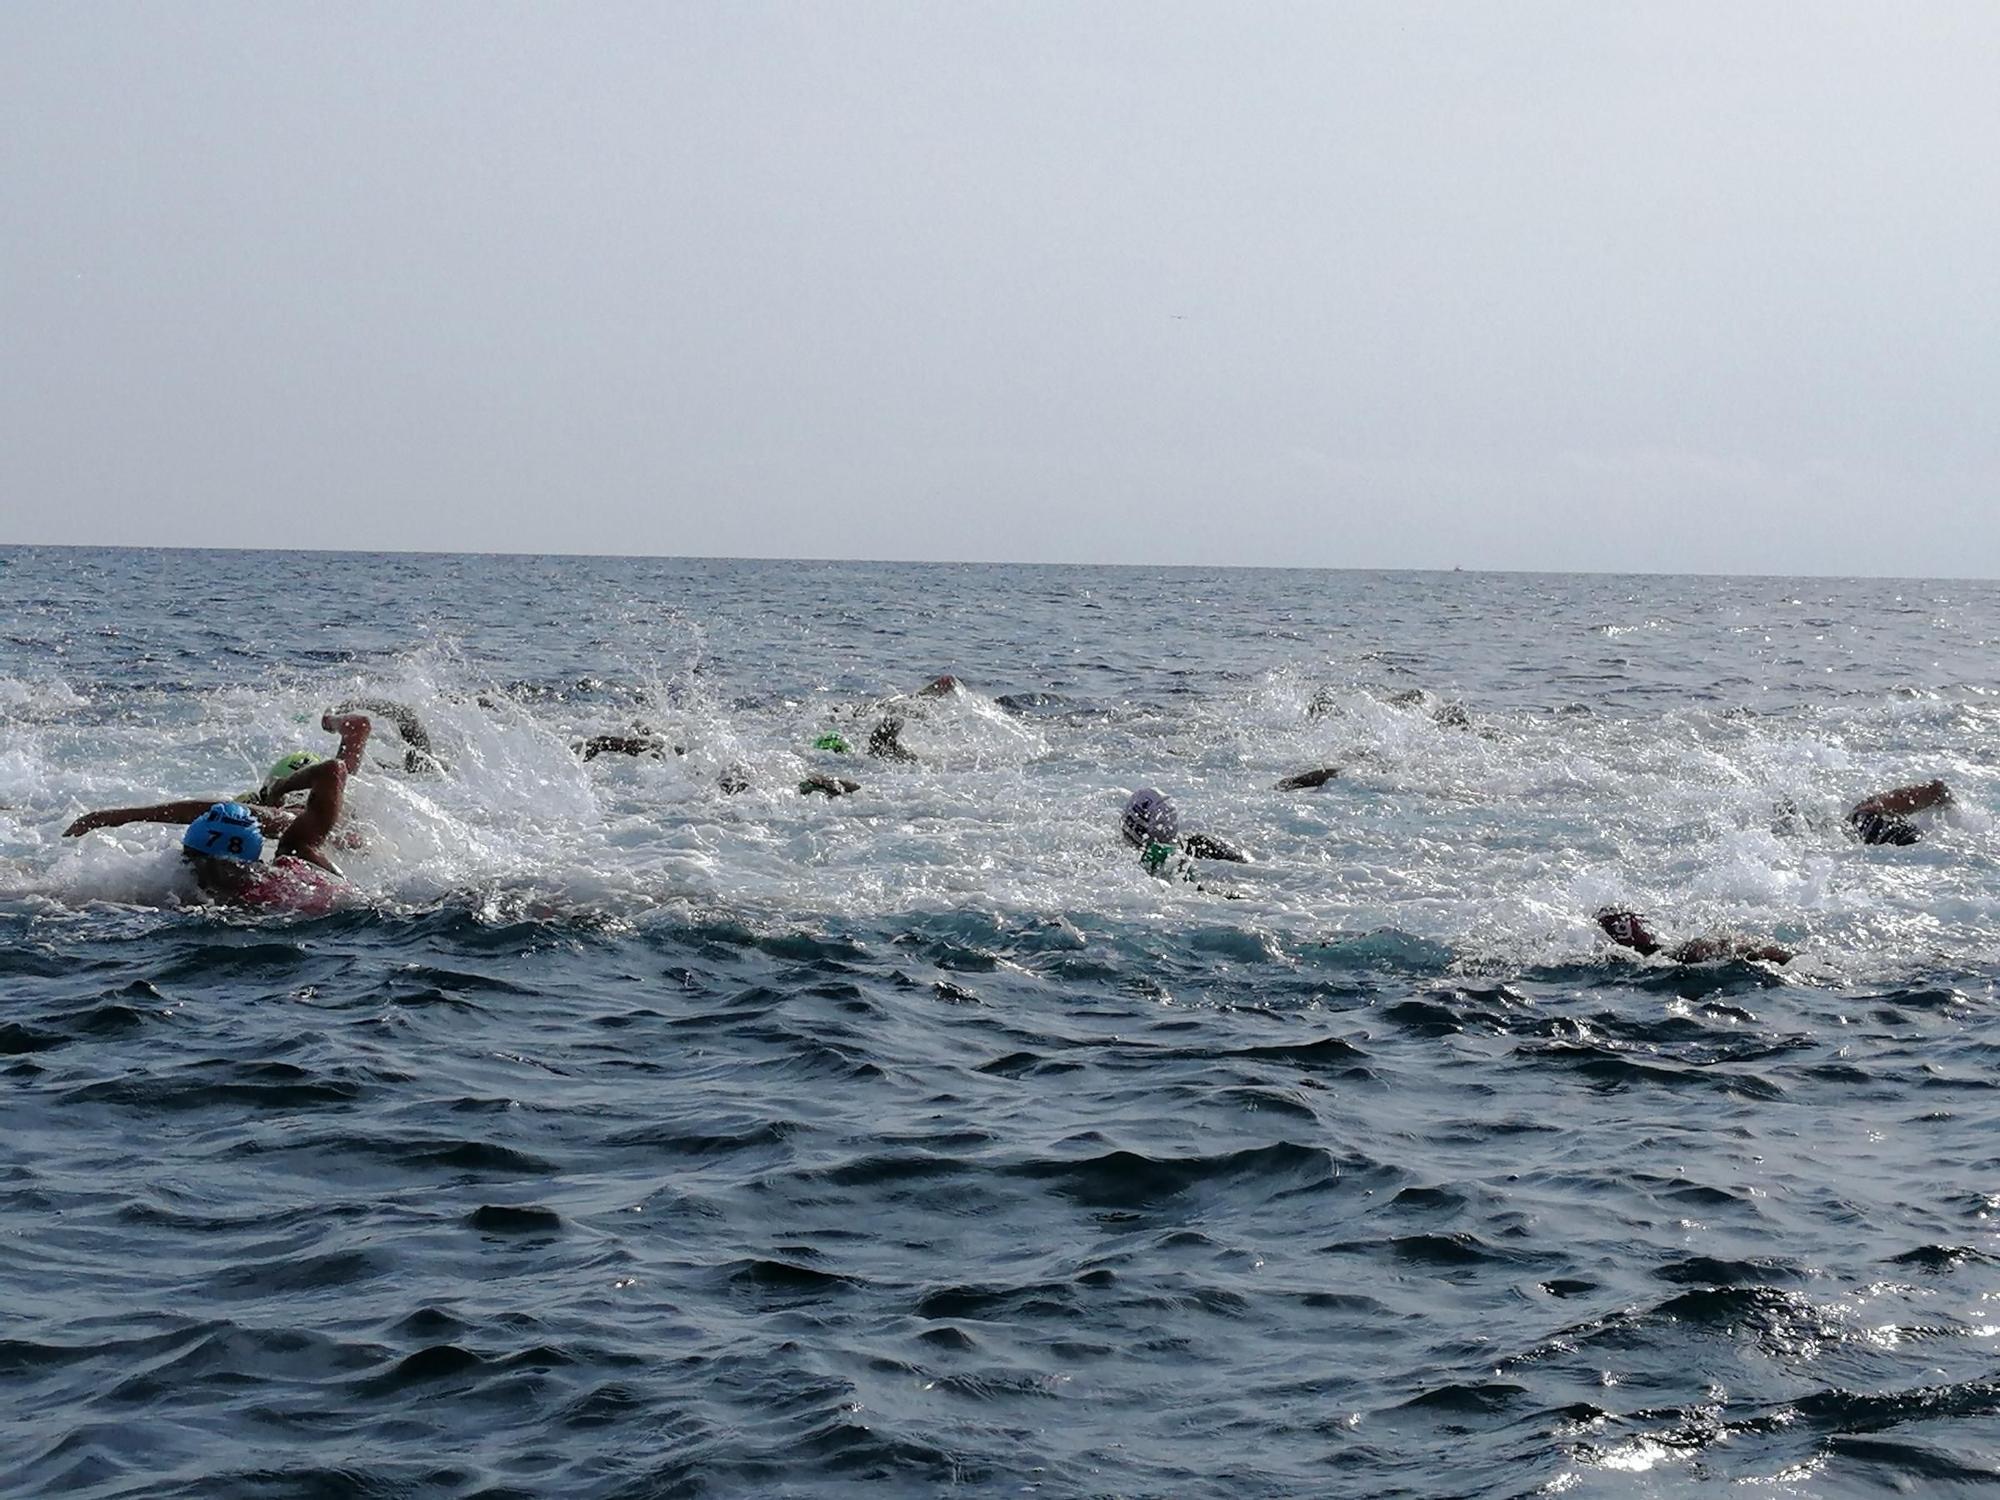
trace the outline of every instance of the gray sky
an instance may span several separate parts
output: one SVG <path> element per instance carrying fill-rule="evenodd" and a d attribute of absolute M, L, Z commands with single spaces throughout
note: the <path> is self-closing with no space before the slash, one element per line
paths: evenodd
<path fill-rule="evenodd" d="M 2000 565 L 2000 4 L 1771 3 L 879 4 L 8 4 L 0 5 L 0 541 L 1246 564 L 1987 575 Z"/>

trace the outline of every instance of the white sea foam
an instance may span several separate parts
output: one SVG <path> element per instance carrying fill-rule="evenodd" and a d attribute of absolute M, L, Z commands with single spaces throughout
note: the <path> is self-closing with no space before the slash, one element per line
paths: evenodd
<path fill-rule="evenodd" d="M 513 696 L 477 679 L 447 647 L 429 646 L 377 674 L 328 673 L 155 700 L 142 718 L 85 735 L 36 713 L 0 727 L 0 839 L 11 887 L 63 900 L 170 903 L 184 897 L 169 830 L 137 825 L 67 843 L 60 828 L 84 807 L 235 794 L 259 781 L 271 757 L 298 746 L 331 751 L 319 713 L 347 698 L 394 698 L 419 711 L 445 772 L 410 775 L 393 724 L 383 719 L 349 798 L 355 846 L 336 854 L 367 901 L 407 907 L 506 889 L 631 920 L 657 909 L 730 912 L 761 921 L 893 918 L 942 909 L 1220 922 L 1300 942 L 1390 929 L 1487 963 L 1568 961 L 1605 952 L 1589 914 L 1605 902 L 1642 906 L 1672 934 L 1717 928 L 1769 935 L 1835 955 L 1848 972 L 1895 969 L 1901 936 L 1992 958 L 1994 837 L 1982 768 L 1948 753 L 1957 720 L 1926 701 L 1893 699 L 1768 719 L 1679 706 L 1655 713 L 1472 712 L 1455 725 L 1444 692 L 1396 702 L 1366 662 L 1281 665 L 1225 694 L 1176 700 L 1173 713 L 1112 703 L 1100 712 L 1021 719 L 973 689 L 938 698 L 722 700 L 684 669 L 648 668 L 618 690 Z M 1253 866 L 1205 865 L 1201 889 L 1146 877 L 1114 831 L 1124 796 L 1143 783 L 1176 797 L 1185 825 L 1245 846 Z M 1848 837 L 1840 816 L 1855 797 L 1943 766 L 1962 790 L 1962 805 L 1914 850 L 1865 850 Z M 685 753 L 579 760 L 570 742 L 637 724 Z M 883 712 L 902 714 L 915 765 L 860 754 Z M 1343 770 L 1319 792 L 1275 792 L 1280 776 L 1320 764 Z M 836 801 L 797 790 L 814 773 L 852 777 L 863 789 Z M 830 723 L 854 746 L 845 757 L 810 748 Z M 751 789 L 727 796 L 717 782 L 732 767 L 748 772 Z"/>

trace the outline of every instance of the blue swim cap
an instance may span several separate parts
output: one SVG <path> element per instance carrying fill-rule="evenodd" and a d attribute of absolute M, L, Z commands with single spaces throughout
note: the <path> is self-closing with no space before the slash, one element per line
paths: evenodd
<path fill-rule="evenodd" d="M 214 805 L 189 826 L 182 840 L 183 850 L 201 855 L 250 863 L 259 862 L 263 845 L 263 837 L 256 821 L 240 803 L 222 802 Z"/>

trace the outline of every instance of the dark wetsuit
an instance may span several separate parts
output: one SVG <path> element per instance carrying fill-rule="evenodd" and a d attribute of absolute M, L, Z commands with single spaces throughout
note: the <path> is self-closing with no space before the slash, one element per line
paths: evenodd
<path fill-rule="evenodd" d="M 1907 846 L 1919 842 L 1922 836 L 1920 831 L 1907 819 L 1879 811 L 1857 808 L 1848 815 L 1849 824 L 1862 842 L 1871 845 Z"/>

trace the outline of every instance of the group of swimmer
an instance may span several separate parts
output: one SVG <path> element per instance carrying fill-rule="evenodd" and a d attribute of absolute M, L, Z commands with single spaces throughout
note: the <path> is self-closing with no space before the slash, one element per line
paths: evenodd
<path fill-rule="evenodd" d="M 1733 934 L 1707 934 L 1668 946 L 1659 942 L 1640 913 L 1617 907 L 1605 907 L 1596 913 L 1597 924 L 1614 943 L 1648 957 L 1658 955 L 1680 964 L 1693 964 L 1739 959 L 1786 964 L 1797 955 L 1775 943 L 1762 943 Z M 1848 811 L 1845 821 L 1852 834 L 1864 844 L 1906 846 L 1920 841 L 1923 831 L 1911 820 L 1913 815 L 1952 804 L 1953 796 L 1942 778 L 1897 788 L 1864 798 Z M 1788 801 L 1777 808 L 1777 827 L 1796 827 L 1799 809 Z"/>
<path fill-rule="evenodd" d="M 322 716 L 322 729 L 339 737 L 336 753 L 324 759 L 299 749 L 274 761 L 259 786 L 224 801 L 197 799 L 84 813 L 65 829 L 66 838 L 134 822 L 185 825 L 182 855 L 204 897 L 216 903 L 318 914 L 330 910 L 346 887 L 326 849 L 343 815 L 347 779 L 359 770 L 377 717 L 392 722 L 403 745 L 403 768 L 414 775 L 447 768 L 415 710 L 388 699 L 358 699 L 341 704 Z M 1130 794 L 1118 828 L 1148 874 L 1204 887 L 1201 862 L 1249 863 L 1249 855 L 1218 835 L 1181 829 L 1179 810 L 1170 798 L 1149 786 Z M 1656 937 L 1644 914 L 1609 905 L 1595 913 L 1596 925 L 1620 948 L 1686 965 L 1735 959 L 1784 964 L 1796 955 L 1777 944 L 1726 934 L 1708 934 L 1668 944 Z M 1936 779 L 1871 795 L 1849 809 L 1844 822 L 1857 839 L 1871 845 L 1910 845 L 1923 836 L 1913 817 L 1954 801 L 1945 781 Z M 868 757 L 908 763 L 919 758 L 902 743 L 906 701 L 944 698 L 964 691 L 956 678 L 945 673 L 912 694 L 877 702 L 878 718 L 866 739 Z M 570 745 L 585 762 L 606 754 L 663 757 L 686 749 L 642 724 L 629 733 L 593 735 Z M 798 782 L 799 794 L 838 797 L 861 790 L 858 781 L 815 771 Z M 1341 766 L 1322 766 L 1285 776 L 1273 789 L 1292 792 L 1319 790 L 1342 775 Z M 735 795 L 752 785 L 749 770 L 734 762 L 717 778 L 720 791 Z M 1441 726 L 1470 729 L 1470 716 L 1457 704 L 1445 704 L 1430 713 Z M 812 743 L 815 751 L 851 756 L 853 746 L 838 731 L 827 731 Z M 1797 827 L 1800 809 L 1788 802 L 1777 807 L 1778 827 Z M 1391 700 L 1397 707 L 1430 707 L 1427 695 L 1412 692 Z M 1331 711 L 1331 699 L 1322 692 L 1306 708 L 1311 718 Z"/>
<path fill-rule="evenodd" d="M 64 829 L 65 838 L 137 822 L 185 825 L 181 852 L 200 892 L 213 903 L 317 915 L 332 909 L 346 889 L 342 873 L 326 851 L 344 812 L 347 780 L 359 771 L 377 716 L 391 721 L 402 741 L 404 770 L 412 774 L 441 772 L 447 768 L 414 708 L 391 700 L 361 699 L 342 704 L 322 715 L 322 729 L 339 737 L 335 755 L 323 759 L 301 748 L 274 761 L 260 784 L 229 800 L 191 799 L 83 813 Z M 570 745 L 585 763 L 601 755 L 654 756 L 685 753 L 685 748 L 640 725 L 630 733 L 593 735 Z M 905 719 L 892 712 L 877 723 L 867 743 L 870 755 L 893 760 L 916 759 L 899 741 Z M 798 783 L 800 794 L 843 795 L 860 790 L 859 782 L 816 772 Z M 749 790 L 750 772 L 734 763 L 721 773 L 718 787 L 729 795 Z M 921 688 L 913 697 L 937 699 L 960 690 L 956 679 L 947 674 Z M 815 741 L 816 750 L 851 753 L 845 738 L 830 732 Z"/>
<path fill-rule="evenodd" d="M 1179 812 L 1170 799 L 1150 787 L 1132 793 L 1121 818 L 1121 833 L 1127 843 L 1139 850 L 1142 866 L 1152 875 L 1198 883 L 1201 877 L 1197 859 L 1245 861 L 1248 857 L 1213 835 L 1179 832 Z M 1712 933 L 1666 945 L 1656 937 L 1643 914 L 1620 906 L 1605 906 L 1595 913 L 1596 924 L 1614 944 L 1647 957 L 1659 956 L 1683 965 L 1735 960 L 1788 964 L 1797 954 L 1779 945 L 1724 933 Z M 1910 816 L 1952 803 L 1948 786 L 1940 779 L 1875 794 L 1854 805 L 1845 818 L 1855 837 L 1865 844 L 1905 846 L 1920 841 L 1922 833 Z M 1340 767 L 1324 767 L 1282 778 L 1274 788 L 1281 791 L 1317 790 L 1340 775 Z M 1789 803 L 1777 809 L 1780 822 L 1795 822 L 1799 811 Z"/>
<path fill-rule="evenodd" d="M 373 725 L 367 714 L 330 712 L 322 717 L 322 728 L 340 738 L 335 756 L 321 760 L 304 751 L 291 752 L 273 763 L 260 787 L 221 802 L 198 799 L 91 812 L 78 817 L 65 830 L 66 838 L 134 822 L 185 824 L 182 855 L 203 895 L 216 903 L 281 909 L 317 914 L 330 910 L 342 890 L 341 873 L 325 850 L 343 813 L 347 779 L 358 770 Z M 267 841 L 272 857 L 265 860 Z"/>

